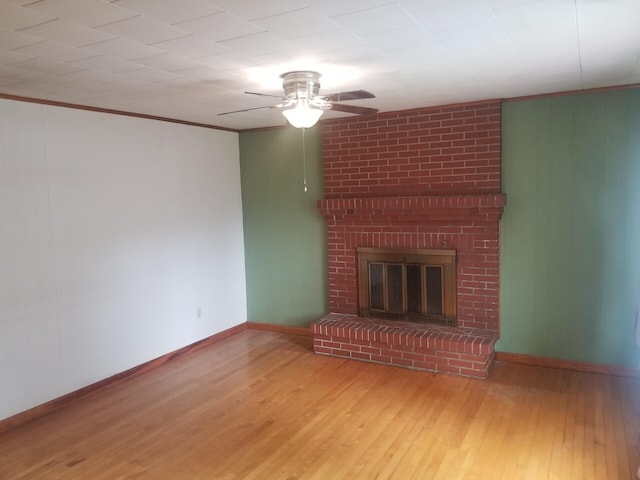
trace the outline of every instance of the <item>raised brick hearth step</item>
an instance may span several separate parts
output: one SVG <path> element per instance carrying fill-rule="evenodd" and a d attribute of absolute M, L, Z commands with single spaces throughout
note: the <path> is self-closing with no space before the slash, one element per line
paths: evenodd
<path fill-rule="evenodd" d="M 493 362 L 497 331 L 459 327 L 451 327 L 422 323 L 413 323 L 383 320 L 332 313 L 321 318 L 311 325 L 314 341 L 314 353 L 360 360 L 421 370 L 454 374 L 485 379 Z"/>

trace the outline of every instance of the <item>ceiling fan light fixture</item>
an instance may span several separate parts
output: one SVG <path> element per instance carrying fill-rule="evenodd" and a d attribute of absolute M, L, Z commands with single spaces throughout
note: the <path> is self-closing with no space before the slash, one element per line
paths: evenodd
<path fill-rule="evenodd" d="M 324 112 L 322 109 L 312 107 L 309 103 L 309 99 L 303 98 L 297 101 L 295 107 L 282 111 L 282 113 L 292 126 L 296 128 L 309 128 L 315 125 Z"/>
<path fill-rule="evenodd" d="M 283 110 L 282 113 L 292 126 L 299 128 L 311 128 L 316 124 L 324 112 L 323 110 L 310 106 L 308 98 L 301 98 L 296 102 L 296 106 L 287 110 Z"/>

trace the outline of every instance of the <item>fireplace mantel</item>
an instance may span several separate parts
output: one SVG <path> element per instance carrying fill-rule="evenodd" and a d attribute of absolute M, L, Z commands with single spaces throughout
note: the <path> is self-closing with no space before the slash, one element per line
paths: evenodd
<path fill-rule="evenodd" d="M 441 222 L 452 223 L 463 220 L 497 222 L 500 218 L 507 199 L 504 194 L 496 194 L 438 195 L 403 197 L 376 197 L 325 199 L 318 201 L 318 207 L 321 213 L 327 220 L 339 222 L 345 220 L 371 222 L 376 223 L 376 220 L 382 220 L 386 223 L 396 223 L 409 224 L 429 222 Z"/>

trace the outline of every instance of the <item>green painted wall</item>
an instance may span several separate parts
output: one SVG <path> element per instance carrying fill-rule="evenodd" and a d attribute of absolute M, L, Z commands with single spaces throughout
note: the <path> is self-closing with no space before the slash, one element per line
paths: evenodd
<path fill-rule="evenodd" d="M 506 102 L 503 106 L 503 190 L 508 197 L 501 226 L 501 338 L 496 348 L 501 351 L 633 367 L 638 367 L 639 358 L 634 321 L 640 298 L 640 89 L 592 94 L 585 94 L 524 101 Z"/>
<path fill-rule="evenodd" d="M 303 182 L 302 130 L 288 128 L 239 133 L 247 287 L 248 321 L 255 322 L 299 326 L 305 326 L 328 312 L 326 225 L 315 204 L 322 196 L 322 152 L 320 127 L 305 130 L 306 166 L 308 191 L 304 193 Z"/>

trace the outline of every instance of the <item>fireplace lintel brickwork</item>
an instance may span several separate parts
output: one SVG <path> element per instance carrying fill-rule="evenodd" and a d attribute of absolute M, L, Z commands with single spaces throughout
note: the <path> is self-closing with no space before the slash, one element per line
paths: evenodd
<path fill-rule="evenodd" d="M 356 317 L 358 313 L 357 247 L 429 249 L 456 249 L 457 328 L 486 331 L 495 339 L 499 331 L 499 222 L 506 199 L 500 191 L 500 103 L 496 101 L 386 113 L 371 116 L 343 118 L 323 122 L 324 199 L 317 206 L 327 222 L 328 242 L 329 308 L 333 314 Z"/>
<path fill-rule="evenodd" d="M 391 224 L 416 224 L 423 225 L 428 222 L 434 223 L 477 222 L 495 223 L 499 221 L 507 198 L 502 194 L 492 194 L 440 195 L 405 197 L 375 197 L 332 199 L 323 199 L 318 201 L 318 208 L 327 221 L 337 222 L 348 221 L 353 225 L 361 222 L 371 224 L 380 221 Z"/>

